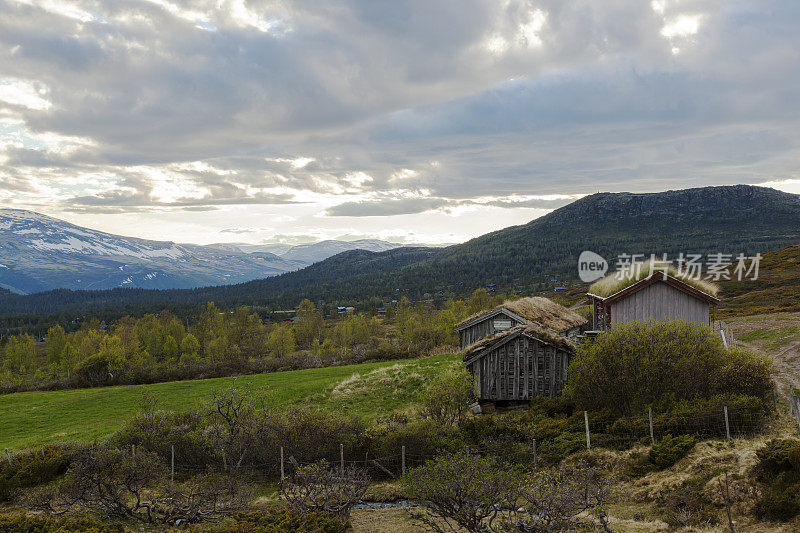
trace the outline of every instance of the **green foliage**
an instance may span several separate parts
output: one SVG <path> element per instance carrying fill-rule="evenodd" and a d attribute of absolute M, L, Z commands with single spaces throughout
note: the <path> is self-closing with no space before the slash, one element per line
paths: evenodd
<path fill-rule="evenodd" d="M 472 376 L 462 367 L 440 375 L 429 385 L 422 402 L 422 414 L 442 425 L 460 424 L 465 420 L 470 404 L 477 400 Z"/>
<path fill-rule="evenodd" d="M 197 533 L 343 533 L 349 529 L 349 523 L 329 514 L 318 512 L 298 514 L 286 507 L 270 507 L 263 510 L 241 513 L 228 522 L 220 525 L 200 525 L 180 530 Z"/>
<path fill-rule="evenodd" d="M 741 351 L 727 352 L 718 336 L 713 336 L 709 329 L 678 320 L 669 322 L 636 322 L 622 325 L 611 331 L 602 333 L 592 342 L 581 344 L 568 370 L 568 382 L 564 393 L 581 408 L 588 409 L 600 404 L 619 415 L 628 416 L 643 412 L 648 405 L 655 405 L 664 410 L 683 400 L 693 400 L 721 394 L 730 395 L 738 394 L 763 397 L 772 387 L 770 362 L 761 357 Z"/>
<path fill-rule="evenodd" d="M 649 453 L 649 459 L 656 468 L 660 470 L 668 468 L 687 455 L 693 448 L 697 442 L 695 438 L 687 435 L 679 435 L 675 437 L 667 434 L 657 443 L 652 446 Z"/>
<path fill-rule="evenodd" d="M 756 479 L 762 486 L 761 493 L 754 506 L 753 511 L 759 518 L 784 521 L 792 518 L 800 513 L 800 441 L 792 439 L 773 439 L 767 443 L 765 447 L 757 451 L 758 462 L 754 470 Z"/>
<path fill-rule="evenodd" d="M 66 472 L 74 452 L 73 448 L 65 446 L 55 446 L 49 445 L 37 450 L 33 450 L 15 455 L 10 465 L 5 459 L 0 464 L 0 501 L 8 500 L 15 496 L 19 490 L 50 482 Z"/>
<path fill-rule="evenodd" d="M 92 518 L 81 516 L 58 517 L 36 516 L 21 514 L 0 514 L 0 533 L 121 533 L 126 530 L 122 525 L 105 523 Z"/>

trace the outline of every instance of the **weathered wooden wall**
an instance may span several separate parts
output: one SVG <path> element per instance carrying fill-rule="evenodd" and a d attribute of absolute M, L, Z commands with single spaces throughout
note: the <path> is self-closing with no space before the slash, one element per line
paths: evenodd
<path fill-rule="evenodd" d="M 521 323 L 519 321 L 507 316 L 504 314 L 497 315 L 486 319 L 476 323 L 469 327 L 459 331 L 459 342 L 462 349 L 473 344 L 486 337 L 494 334 L 501 330 L 494 329 L 494 320 L 502 320 L 511 321 L 511 327 Z"/>
<path fill-rule="evenodd" d="M 539 395 L 554 397 L 561 393 L 566 381 L 567 367 L 569 363 L 570 353 L 525 335 L 520 335 L 514 339 L 489 351 L 469 366 L 474 378 L 477 391 L 481 400 L 501 401 L 506 400 L 526 400 Z"/>
<path fill-rule="evenodd" d="M 705 301 L 691 296 L 663 282 L 659 282 L 650 285 L 618 301 L 611 303 L 611 328 L 624 323 L 651 319 L 657 321 L 677 319 L 693 322 L 708 327 L 710 318 L 710 305 Z"/>

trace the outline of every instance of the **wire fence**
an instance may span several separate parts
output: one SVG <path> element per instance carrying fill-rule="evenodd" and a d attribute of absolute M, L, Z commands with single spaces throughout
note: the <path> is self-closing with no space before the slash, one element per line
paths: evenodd
<path fill-rule="evenodd" d="M 763 408 L 723 407 L 703 411 L 671 412 L 658 413 L 651 410 L 639 416 L 620 418 L 596 412 L 584 412 L 567 419 L 567 427 L 559 426 L 546 437 L 523 442 L 516 436 L 504 435 L 486 439 L 478 445 L 472 446 L 476 453 L 495 454 L 510 462 L 521 464 L 553 463 L 571 453 L 584 449 L 598 448 L 625 449 L 639 445 L 652 445 L 668 435 L 691 435 L 701 440 L 708 439 L 728 440 L 760 434 L 771 417 Z M 343 443 L 338 445 L 326 445 L 327 453 L 316 453 L 306 449 L 291 449 L 287 447 L 253 448 L 232 459 L 225 454 L 200 457 L 194 449 L 183 449 L 179 446 L 162 447 L 160 453 L 167 461 L 173 475 L 200 473 L 210 469 L 245 471 L 271 478 L 284 478 L 293 474 L 298 468 L 324 460 L 333 468 L 348 469 L 354 467 L 365 469 L 372 479 L 399 479 L 409 470 L 423 464 L 435 456 L 412 452 L 418 447 L 412 445 L 408 453 L 405 445 L 399 446 L 396 453 L 374 455 L 358 446 L 351 448 Z M 800 397 L 791 390 L 788 408 L 793 424 L 800 430 Z M 5 449 L 5 460 L 10 464 L 23 455 L 39 454 L 39 450 L 29 450 L 12 454 Z M 774 395 L 771 402 L 777 413 L 779 402 Z M 131 446 L 131 454 L 137 454 L 136 446 Z M 41 455 L 45 456 L 45 448 L 41 448 Z"/>

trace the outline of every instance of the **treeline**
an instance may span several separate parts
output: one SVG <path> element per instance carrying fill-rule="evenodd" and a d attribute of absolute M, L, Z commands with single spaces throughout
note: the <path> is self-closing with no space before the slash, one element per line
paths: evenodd
<path fill-rule="evenodd" d="M 193 320 L 182 319 L 168 310 L 135 318 L 127 316 L 108 326 L 93 318 L 71 333 L 61 325 L 52 326 L 42 340 L 25 333 L 8 337 L 0 344 L 0 389 L 4 392 L 40 389 L 91 387 L 119 384 L 134 384 L 306 368 L 419 356 L 439 346 L 452 346 L 456 340 L 452 326 L 470 314 L 503 301 L 503 296 L 491 296 L 484 290 L 478 290 L 467 300 L 448 300 L 442 309 L 422 304 L 412 304 L 406 297 L 391 306 L 383 318 L 362 312 L 326 319 L 323 310 L 308 300 L 302 300 L 293 318 L 280 322 L 265 322 L 261 315 L 244 306 L 228 313 L 209 302 Z"/>

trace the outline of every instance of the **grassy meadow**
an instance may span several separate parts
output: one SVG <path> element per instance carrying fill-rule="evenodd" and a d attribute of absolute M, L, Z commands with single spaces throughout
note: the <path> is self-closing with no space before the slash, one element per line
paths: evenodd
<path fill-rule="evenodd" d="M 18 393 L 0 396 L 0 449 L 17 450 L 53 442 L 74 441 L 90 441 L 106 437 L 112 433 L 128 418 L 138 410 L 143 391 L 148 391 L 159 400 L 158 407 L 164 409 L 188 410 L 206 404 L 214 391 L 229 388 L 234 378 L 216 378 L 212 379 L 72 390 Z M 413 410 L 419 397 L 418 393 L 437 374 L 460 363 L 457 354 L 446 354 L 419 359 L 372 363 L 243 376 L 236 383 L 278 410 L 298 406 L 322 411 L 349 413 L 369 418 Z"/>

